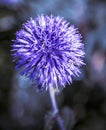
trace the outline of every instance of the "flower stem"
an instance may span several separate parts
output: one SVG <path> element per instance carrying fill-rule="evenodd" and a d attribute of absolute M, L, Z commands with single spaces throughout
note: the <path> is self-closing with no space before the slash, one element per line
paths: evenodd
<path fill-rule="evenodd" d="M 49 87 L 49 92 L 52 104 L 53 112 L 53 117 L 55 117 L 58 125 L 60 128 L 60 130 L 65 130 L 64 123 L 63 124 L 63 119 L 60 117 L 59 112 L 57 105 L 55 96 L 56 92 L 56 89 L 52 87 Z"/>
<path fill-rule="evenodd" d="M 58 113 L 58 109 L 55 97 L 56 90 L 52 87 L 50 87 L 49 90 L 49 92 L 52 104 L 53 112 L 54 115 Z"/>

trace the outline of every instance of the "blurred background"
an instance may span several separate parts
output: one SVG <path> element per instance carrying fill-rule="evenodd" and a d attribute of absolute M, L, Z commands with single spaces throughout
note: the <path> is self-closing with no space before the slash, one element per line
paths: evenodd
<path fill-rule="evenodd" d="M 85 58 L 86 66 L 81 67 L 81 73 L 80 77 L 74 80 L 72 85 L 68 85 L 63 90 L 61 94 L 57 95 L 57 100 L 61 115 L 64 120 L 65 125 L 68 130 L 106 130 L 106 0 L 0 0 L 0 130 L 48 130 L 48 124 L 50 120 L 51 103 L 50 101 L 48 92 L 36 92 L 35 86 L 31 85 L 27 78 L 19 75 L 15 70 L 15 65 L 12 61 L 11 50 L 12 39 L 15 39 L 15 32 L 21 28 L 22 23 L 26 22 L 30 17 L 34 18 L 41 14 L 45 14 L 48 15 L 52 14 L 56 16 L 58 15 L 63 17 L 72 24 L 73 24 L 78 28 L 82 35 L 85 46 L 86 57 Z M 54 122 L 53 130 L 59 129 L 56 123 Z"/>

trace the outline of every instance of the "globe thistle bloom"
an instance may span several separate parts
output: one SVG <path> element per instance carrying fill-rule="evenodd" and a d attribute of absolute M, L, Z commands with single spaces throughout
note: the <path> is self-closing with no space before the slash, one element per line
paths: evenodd
<path fill-rule="evenodd" d="M 13 56 L 16 63 L 16 68 L 18 69 L 22 68 L 21 73 L 21 74 L 26 76 L 32 81 L 35 83 L 37 88 L 42 89 L 46 89 L 46 91 L 49 87 L 53 87 L 57 90 L 64 87 L 68 82 L 68 84 L 72 83 L 72 77 L 74 76 L 78 76 L 80 72 L 80 67 L 84 64 L 83 62 L 83 58 L 85 54 L 84 51 L 84 46 L 82 42 L 80 32 L 79 34 L 78 29 L 74 28 L 74 26 L 69 24 L 64 18 L 57 16 L 58 17 L 50 16 L 46 16 L 40 15 L 42 16 L 39 16 L 35 19 L 31 19 L 24 24 L 23 25 L 21 30 L 16 33 L 16 40 L 13 40 L 12 51 Z"/>

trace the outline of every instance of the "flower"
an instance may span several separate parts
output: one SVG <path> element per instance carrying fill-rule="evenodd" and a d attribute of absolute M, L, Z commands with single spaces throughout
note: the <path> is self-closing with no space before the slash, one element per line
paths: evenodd
<path fill-rule="evenodd" d="M 57 90 L 64 87 L 68 82 L 68 84 L 72 83 L 72 77 L 74 76 L 78 76 L 80 72 L 80 67 L 84 64 L 83 60 L 84 54 L 85 56 L 84 49 L 84 44 L 83 44 L 81 39 L 81 35 L 77 29 L 63 18 L 58 16 L 46 16 L 42 15 L 40 16 L 39 16 L 35 19 L 31 19 L 24 24 L 23 25 L 21 30 L 16 33 L 16 40 L 13 40 L 12 51 L 13 56 L 16 63 L 16 68 L 18 69 L 22 68 L 21 74 L 26 76 L 32 81 L 36 84 L 36 88 L 47 90 L 49 87 L 53 87 Z"/>

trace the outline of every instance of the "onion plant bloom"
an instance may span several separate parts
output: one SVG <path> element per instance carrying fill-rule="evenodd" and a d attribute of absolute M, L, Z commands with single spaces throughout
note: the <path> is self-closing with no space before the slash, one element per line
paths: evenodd
<path fill-rule="evenodd" d="M 42 89 L 46 89 L 46 91 L 49 87 L 53 87 L 57 90 L 64 87 L 68 82 L 68 84 L 72 83 L 72 77 L 74 76 L 78 76 L 80 73 L 80 67 L 84 64 L 83 60 L 84 54 L 85 56 L 84 50 L 84 46 L 81 39 L 81 35 L 77 29 L 63 18 L 58 16 L 47 16 L 41 15 L 34 19 L 31 18 L 31 19 L 24 24 L 23 23 L 22 29 L 19 30 L 16 34 L 16 38 L 17 39 L 13 40 L 12 51 L 13 56 L 16 63 L 16 68 L 18 69 L 22 68 L 21 70 L 21 74 L 26 76 L 32 81 L 35 83 L 37 88 Z"/>

